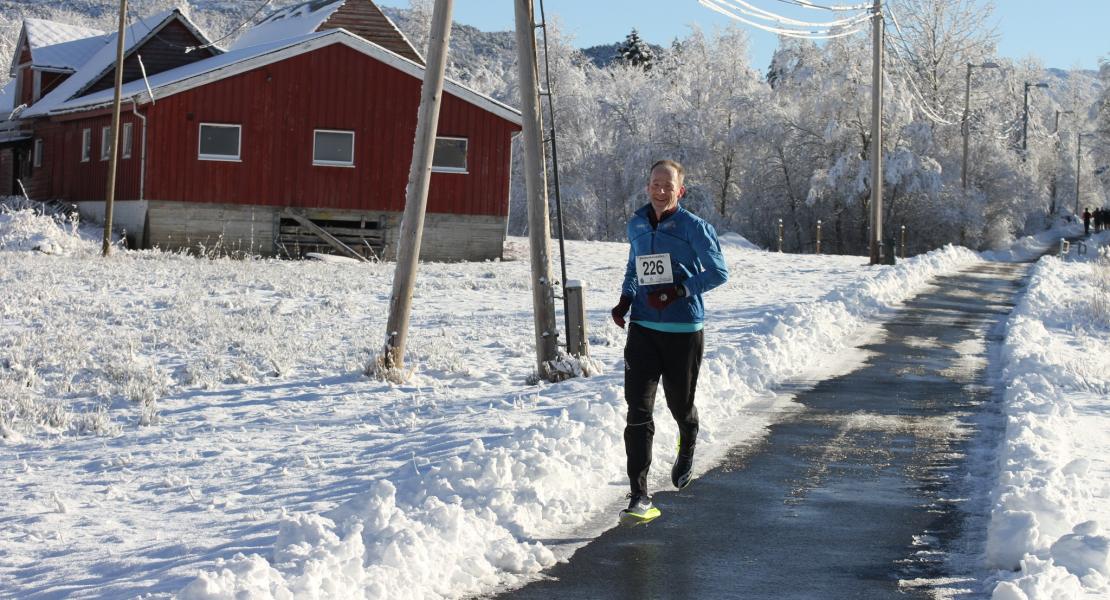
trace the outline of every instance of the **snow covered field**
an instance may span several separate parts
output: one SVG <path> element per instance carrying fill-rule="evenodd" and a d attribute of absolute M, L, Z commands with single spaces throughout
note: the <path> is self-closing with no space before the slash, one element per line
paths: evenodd
<path fill-rule="evenodd" d="M 511 240 L 513 261 L 420 266 L 408 361 L 414 373 L 400 386 L 364 377 L 363 368 L 383 341 L 393 264 L 209 260 L 152 252 L 119 252 L 104 261 L 98 246 L 44 217 L 21 212 L 0 215 L 0 595 L 20 598 L 170 596 L 186 598 L 457 597 L 526 581 L 573 549 L 556 541 L 594 535 L 613 525 L 627 489 L 623 468 L 622 332 L 607 321 L 626 259 L 625 244 L 568 243 L 568 275 L 586 282 L 591 349 L 605 373 L 558 384 L 528 385 L 534 358 L 526 240 Z M 726 253 L 733 279 L 708 296 L 707 354 L 698 390 L 703 424 L 698 470 L 703 472 L 732 445 L 756 438 L 784 405 L 772 388 L 789 379 L 816 379 L 852 365 L 851 349 L 894 305 L 922 290 L 930 278 L 981 260 L 968 250 L 948 248 L 889 267 L 872 268 L 860 257 L 784 255 L 748 249 L 741 239 L 729 238 Z M 672 422 L 659 420 L 655 484 L 663 487 L 676 437 Z M 1091 462 L 1085 473 L 1094 478 L 1105 463 Z M 1092 434 L 1088 451 L 1102 440 Z"/>
<path fill-rule="evenodd" d="M 1065 260 L 1046 256 L 1036 267 L 1026 294 L 1011 316 L 1003 353 L 1007 424 L 1003 447 L 999 449 L 1000 478 L 992 495 L 993 507 L 988 534 L 987 560 L 995 568 L 1004 569 L 992 595 L 995 600 L 1021 600 L 1059 598 L 1110 598 L 1110 520 L 1110 356 L 1110 235 L 1104 232 L 1087 241 L 1088 255 L 1078 256 L 1076 247 Z"/>

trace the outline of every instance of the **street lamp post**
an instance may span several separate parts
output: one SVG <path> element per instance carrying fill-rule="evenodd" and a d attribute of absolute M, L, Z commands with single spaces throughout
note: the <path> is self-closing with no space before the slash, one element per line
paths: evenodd
<path fill-rule="evenodd" d="M 970 89 L 971 71 L 973 67 L 984 68 L 1000 68 L 999 64 L 992 62 L 986 62 L 981 64 L 967 63 L 966 81 L 965 90 L 965 108 L 962 119 L 963 149 L 962 172 L 962 188 L 967 189 L 967 177 L 968 157 L 969 135 L 970 125 L 969 121 L 970 99 Z"/>
<path fill-rule="evenodd" d="M 1060 164 L 1057 162 L 1053 169 L 1053 173 L 1051 183 L 1051 200 L 1048 214 L 1050 218 L 1057 212 L 1058 176 Z M 1059 162 L 1060 146 L 1059 126 L 1061 114 L 1074 114 L 1074 110 L 1066 110 L 1062 111 L 1058 109 L 1055 112 L 1055 119 L 1053 135 L 1055 136 L 1055 152 L 1054 159 Z"/>
<path fill-rule="evenodd" d="M 1073 110 L 1062 110 L 1057 109 L 1055 112 L 1055 121 L 1053 134 L 1058 136 L 1059 130 L 1059 122 L 1061 114 L 1074 114 Z"/>
<path fill-rule="evenodd" d="M 1080 185 L 1081 167 L 1081 159 L 1082 141 L 1083 137 L 1091 135 L 1090 133 L 1083 133 L 1077 133 L 1076 175 L 1075 178 L 1075 204 L 1074 215 L 1079 216 Z"/>
<path fill-rule="evenodd" d="M 1023 131 L 1022 146 L 1023 154 L 1027 149 L 1027 138 L 1028 124 L 1029 104 L 1028 99 L 1030 87 L 1043 88 L 1047 88 L 1049 87 L 1047 83 L 1040 82 L 1036 83 L 1024 82 L 1024 99 L 1023 122 Z"/>

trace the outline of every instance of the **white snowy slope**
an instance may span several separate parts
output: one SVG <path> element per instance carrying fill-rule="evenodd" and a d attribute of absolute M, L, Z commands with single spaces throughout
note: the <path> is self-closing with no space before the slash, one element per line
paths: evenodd
<path fill-rule="evenodd" d="M 1036 266 L 1027 292 L 1010 318 L 1003 352 L 1006 426 L 1005 438 L 998 454 L 1000 475 L 992 494 L 992 509 L 987 542 L 987 563 L 996 569 L 993 600 L 1025 600 L 1110 597 L 1110 453 L 1110 300 L 1110 233 L 1101 233 L 1086 241 L 1087 255 L 1078 255 L 1076 246 L 1064 260 L 1046 256 Z"/>
<path fill-rule="evenodd" d="M 528 580 L 573 549 L 544 541 L 595 535 L 611 525 L 625 493 L 621 356 L 624 333 L 609 322 L 627 257 L 626 244 L 569 242 L 568 275 L 585 283 L 592 354 L 606 372 L 557 384 L 528 384 L 534 355 L 526 240 L 511 240 L 513 261 L 420 265 L 408 355 L 412 379 L 400 386 L 365 377 L 362 370 L 383 341 L 393 265 L 194 258 L 165 253 L 117 251 L 109 260 L 99 257 L 96 239 L 78 240 L 66 223 L 24 212 L 0 214 L 0 596 L 24 598 L 152 597 L 211 598 L 454 598 Z M 753 250 L 735 238 L 725 249 L 732 280 L 708 295 L 707 352 L 699 385 L 701 471 L 709 468 L 731 445 L 758 438 L 769 419 L 789 406 L 772 389 L 788 379 L 812 379 L 844 367 L 845 355 L 896 304 L 922 290 L 931 278 L 981 260 L 967 249 L 947 248 L 888 267 L 868 267 L 862 257 L 786 255 Z M 655 484 L 662 488 L 677 435 L 669 419 L 659 419 Z"/>

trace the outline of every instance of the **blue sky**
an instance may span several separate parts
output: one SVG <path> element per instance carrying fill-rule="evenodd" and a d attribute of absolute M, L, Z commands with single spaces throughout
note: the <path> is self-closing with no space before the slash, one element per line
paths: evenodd
<path fill-rule="evenodd" d="M 1110 0 L 996 0 L 994 18 L 1000 36 L 999 51 L 1002 56 L 1016 59 L 1031 55 L 1039 57 L 1047 67 L 1097 69 L 1099 60 L 1110 55 Z M 647 41 L 667 46 L 673 38 L 684 36 L 688 30 L 687 24 L 696 23 L 706 29 L 727 25 L 730 20 L 698 4 L 696 0 L 544 0 L 548 19 L 557 14 L 566 29 L 574 35 L 578 46 L 584 47 L 622 40 L 634 26 Z M 488 31 L 508 30 L 513 27 L 513 0 L 454 0 L 454 20 Z M 749 32 L 753 66 L 762 71 L 766 67 L 777 44 L 777 36 L 744 25 Z M 748 0 L 751 4 L 791 16 L 820 20 L 822 14 L 799 9 L 794 11 L 785 3 L 774 0 Z M 407 7 L 408 0 L 378 0 L 381 5 Z"/>

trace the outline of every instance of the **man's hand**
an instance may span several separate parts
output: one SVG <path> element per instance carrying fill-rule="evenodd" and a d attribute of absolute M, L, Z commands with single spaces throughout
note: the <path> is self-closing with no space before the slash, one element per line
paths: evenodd
<path fill-rule="evenodd" d="M 662 310 L 678 299 L 686 296 L 685 286 L 679 285 L 665 288 L 648 293 L 648 303 L 653 309 Z"/>
<path fill-rule="evenodd" d="M 631 305 L 632 299 L 630 296 L 624 296 L 622 295 L 618 304 L 611 311 L 611 316 L 613 320 L 620 328 L 624 329 L 626 323 L 625 316 L 628 312 Z"/>

